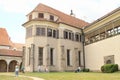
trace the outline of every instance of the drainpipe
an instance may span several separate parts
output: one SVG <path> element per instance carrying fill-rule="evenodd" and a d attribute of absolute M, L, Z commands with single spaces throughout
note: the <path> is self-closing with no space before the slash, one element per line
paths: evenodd
<path fill-rule="evenodd" d="M 86 66 L 85 63 L 85 48 L 84 48 L 85 36 L 82 28 L 80 28 L 81 32 L 81 39 L 83 52 L 83 68 L 84 70 Z"/>

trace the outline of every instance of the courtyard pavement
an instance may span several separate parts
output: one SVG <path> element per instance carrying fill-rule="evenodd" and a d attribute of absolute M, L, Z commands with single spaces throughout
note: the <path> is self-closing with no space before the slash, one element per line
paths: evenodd
<path fill-rule="evenodd" d="M 43 80 L 45 79 L 34 77 L 28 76 L 20 75 L 18 76 L 23 77 L 32 78 L 34 80 Z M 13 73 L 0 73 L 0 75 L 4 75 L 15 76 Z"/>

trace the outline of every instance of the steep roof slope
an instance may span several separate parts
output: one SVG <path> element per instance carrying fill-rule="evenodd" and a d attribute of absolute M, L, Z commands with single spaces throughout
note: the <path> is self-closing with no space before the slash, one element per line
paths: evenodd
<path fill-rule="evenodd" d="M 5 46 L 9 46 L 13 48 L 22 49 L 22 48 L 24 45 L 25 44 L 19 43 L 14 43 L 11 41 L 9 36 L 5 28 L 0 28 L 0 45 Z"/>
<path fill-rule="evenodd" d="M 36 5 L 38 6 L 30 13 L 35 12 L 45 12 L 53 14 L 59 17 L 59 20 L 56 22 L 62 23 L 76 27 L 81 28 L 88 25 L 89 23 L 74 17 L 66 14 L 57 10 L 45 5 L 40 3 L 41 4 Z"/>
<path fill-rule="evenodd" d="M 9 49 L 0 49 L 0 56 L 17 56 L 21 57 L 22 55 L 22 48 L 24 44 L 17 43 L 13 43 L 10 39 L 10 38 L 5 28 L 0 28 L 0 46 L 8 46 L 11 48 Z M 13 50 L 15 48 L 18 50 Z"/>
<path fill-rule="evenodd" d="M 11 40 L 10 39 L 10 38 L 5 28 L 0 28 L 0 45 L 7 46 L 12 46 L 13 45 Z"/>

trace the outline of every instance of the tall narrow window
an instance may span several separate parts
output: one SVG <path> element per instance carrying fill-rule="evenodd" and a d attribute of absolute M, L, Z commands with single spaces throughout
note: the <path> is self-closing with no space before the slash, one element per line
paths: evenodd
<path fill-rule="evenodd" d="M 39 13 L 38 16 L 40 18 L 44 18 L 44 14 L 43 13 Z"/>
<path fill-rule="evenodd" d="M 52 37 L 52 29 L 48 28 L 47 31 L 47 35 L 48 37 Z"/>
<path fill-rule="evenodd" d="M 53 30 L 53 38 L 56 38 L 57 32 L 56 30 Z"/>
<path fill-rule="evenodd" d="M 64 39 L 68 39 L 68 32 L 66 31 L 64 31 Z"/>
<path fill-rule="evenodd" d="M 54 65 L 53 62 L 53 50 L 55 49 L 51 48 L 50 51 L 50 65 Z"/>
<path fill-rule="evenodd" d="M 82 52 L 78 51 L 78 65 L 81 66 L 81 53 Z"/>
<path fill-rule="evenodd" d="M 77 34 L 75 34 L 76 41 L 79 41 L 79 35 Z"/>
<path fill-rule="evenodd" d="M 71 50 L 67 49 L 67 66 L 70 66 L 70 51 Z"/>
<path fill-rule="evenodd" d="M 41 47 L 40 46 L 38 50 L 39 50 L 38 52 L 39 56 L 38 58 L 39 62 L 38 60 L 39 64 L 39 65 L 43 65 L 43 48 Z"/>
<path fill-rule="evenodd" d="M 54 21 L 54 16 L 50 15 L 50 20 Z"/>
<path fill-rule="evenodd" d="M 73 33 L 69 32 L 69 37 L 70 41 L 72 38 L 72 34 Z"/>
<path fill-rule="evenodd" d="M 74 42 L 74 33 L 72 33 L 72 39 Z"/>

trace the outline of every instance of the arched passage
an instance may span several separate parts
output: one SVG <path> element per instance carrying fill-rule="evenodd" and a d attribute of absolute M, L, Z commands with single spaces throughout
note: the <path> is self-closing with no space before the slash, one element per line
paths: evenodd
<path fill-rule="evenodd" d="M 4 60 L 0 60 L 0 72 L 7 72 L 7 62 Z"/>
<path fill-rule="evenodd" d="M 15 71 L 15 67 L 17 63 L 18 62 L 14 60 L 10 62 L 9 65 L 9 72 L 14 72 Z"/>

